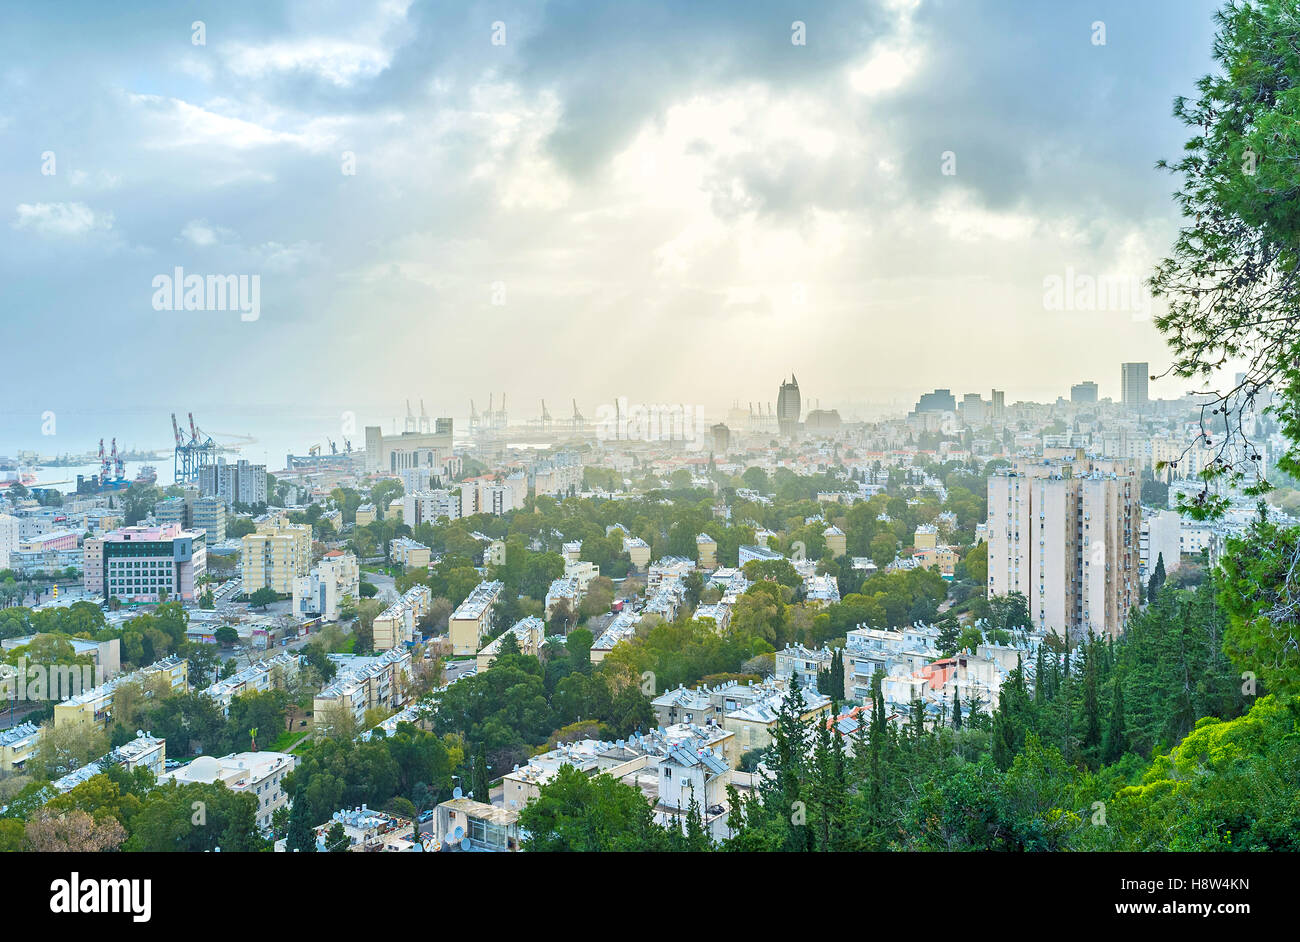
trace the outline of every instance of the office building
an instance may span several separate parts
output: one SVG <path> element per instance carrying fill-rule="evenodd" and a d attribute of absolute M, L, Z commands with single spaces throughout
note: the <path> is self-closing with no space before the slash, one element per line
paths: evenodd
<path fill-rule="evenodd" d="M 128 602 L 156 602 L 164 598 L 195 601 L 197 580 L 206 572 L 206 536 L 202 532 L 182 529 L 177 523 L 153 526 L 136 526 L 121 528 L 98 537 L 87 538 L 83 547 L 83 584 L 87 593 Z"/>
<path fill-rule="evenodd" d="M 423 428 L 417 428 L 410 420 L 402 433 L 385 436 L 379 426 L 366 426 L 365 431 L 366 453 L 366 471 L 371 472 L 397 473 L 407 469 L 440 469 L 452 455 L 453 441 L 453 420 L 447 417 L 436 418 L 431 429 L 426 418 L 422 418 Z"/>
<path fill-rule="evenodd" d="M 950 389 L 937 389 L 932 392 L 924 394 L 920 397 L 914 411 L 921 413 L 956 412 L 956 401 Z"/>
<path fill-rule="evenodd" d="M 1086 381 L 1073 385 L 1071 388 L 1070 399 L 1073 404 L 1094 404 L 1098 402 L 1098 387 L 1096 383 L 1091 381 Z"/>
<path fill-rule="evenodd" d="M 1122 387 L 1122 403 L 1127 407 L 1138 410 L 1144 409 L 1148 402 L 1149 363 L 1145 362 L 1132 362 L 1122 364 L 1121 383 Z"/>
<path fill-rule="evenodd" d="M 777 402 L 777 414 L 778 428 L 780 436 L 787 439 L 792 438 L 797 434 L 800 419 L 802 414 L 800 393 L 796 378 L 792 375 L 788 382 L 783 382 L 779 388 Z"/>

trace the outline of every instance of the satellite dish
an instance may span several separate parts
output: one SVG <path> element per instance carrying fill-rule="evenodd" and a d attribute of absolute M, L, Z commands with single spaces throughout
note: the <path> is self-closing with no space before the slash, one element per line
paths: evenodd
<path fill-rule="evenodd" d="M 460 845 L 462 851 L 470 851 L 470 842 L 468 838 L 466 838 L 461 840 Z"/>
<path fill-rule="evenodd" d="M 458 786 L 453 789 L 453 798 L 457 799 L 461 798 L 463 794 L 461 788 Z"/>
<path fill-rule="evenodd" d="M 464 831 L 463 827 L 457 826 L 454 830 L 453 835 L 456 840 L 461 840 L 464 836 Z"/>

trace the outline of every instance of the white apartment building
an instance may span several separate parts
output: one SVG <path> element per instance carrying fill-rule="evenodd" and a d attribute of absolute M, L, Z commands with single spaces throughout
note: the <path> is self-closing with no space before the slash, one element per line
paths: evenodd
<path fill-rule="evenodd" d="M 431 590 L 427 585 L 417 584 L 406 591 L 403 595 L 376 618 L 373 624 L 373 642 L 375 651 L 385 651 L 410 644 L 420 638 L 419 620 L 429 611 L 431 600 Z"/>
<path fill-rule="evenodd" d="M 293 598 L 293 613 L 299 617 L 306 619 L 319 616 L 326 622 L 338 621 L 339 604 L 346 596 L 359 597 L 359 569 L 356 557 L 352 554 L 335 550 L 327 553 L 308 574 L 294 579 Z"/>
<path fill-rule="evenodd" d="M 402 522 L 413 528 L 421 523 L 435 523 L 444 516 L 451 520 L 459 519 L 462 515 L 462 490 L 435 489 L 416 491 L 405 495 L 402 502 Z"/>
<path fill-rule="evenodd" d="M 1141 518 L 1139 477 L 1123 462 L 1087 458 L 1080 452 L 1072 459 L 1023 461 L 988 479 L 988 590 L 990 595 L 1024 594 L 1036 630 L 1081 636 L 1090 631 L 1115 636 L 1123 632 L 1130 609 L 1141 601 L 1139 563 Z"/>
<path fill-rule="evenodd" d="M 0 569 L 10 568 L 10 554 L 18 548 L 20 529 L 20 522 L 16 517 L 6 514 L 0 514 Z"/>
<path fill-rule="evenodd" d="M 291 754 L 272 752 L 240 752 L 217 758 L 201 755 L 188 764 L 159 776 L 160 782 L 174 781 L 179 784 L 194 783 L 221 783 L 232 791 L 252 793 L 258 801 L 256 822 L 259 829 L 269 829 L 274 812 L 289 802 L 281 784 L 284 776 L 295 768 L 297 758 Z"/>

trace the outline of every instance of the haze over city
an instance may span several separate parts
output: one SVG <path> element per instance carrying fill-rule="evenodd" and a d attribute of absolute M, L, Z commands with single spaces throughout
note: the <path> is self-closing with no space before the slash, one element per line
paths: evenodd
<path fill-rule="evenodd" d="M 805 15 L 806 45 L 793 45 L 784 4 L 468 4 L 456 9 L 391 0 L 375 3 L 230 3 L 205 20 L 204 45 L 195 45 L 189 17 L 167 3 L 42 5 L 12 12 L 0 41 L 1 264 L 9 307 L 34 325 L 60 325 L 96 363 L 56 385 L 18 382 L 5 398 L 6 430 L 21 433 L 40 412 L 95 412 L 97 390 L 115 389 L 113 408 L 155 423 L 172 408 L 274 410 L 309 389 L 323 416 L 351 408 L 376 421 L 400 414 L 402 399 L 423 396 L 438 414 L 467 415 L 470 400 L 506 392 L 519 412 L 576 398 L 587 411 L 618 396 L 716 406 L 770 399 L 773 382 L 792 370 L 804 376 L 805 395 L 854 415 L 858 403 L 904 403 L 926 388 L 1007 389 L 1009 398 L 1050 401 L 1084 378 L 1118 399 L 1118 359 L 1149 360 L 1159 373 L 1166 354 L 1146 310 L 1045 310 L 1044 279 L 1077 271 L 1098 278 L 1144 279 L 1176 230 L 1170 178 L 1152 167 L 1182 146 L 1169 103 L 1208 67 L 1213 3 L 873 3 L 822 3 Z M 155 311 L 152 278 L 174 270 L 261 275 L 261 316 L 248 322 L 232 311 Z M 156 390 L 186 389 L 192 399 L 152 412 Z M 77 446 L 113 430 L 88 419 Z M 221 373 L 219 397 L 193 380 Z M 137 394 L 131 379 L 144 370 L 155 380 Z M 1184 387 L 1165 382 L 1152 395 L 1178 396 Z M 1104 45 L 1094 43 L 1093 21 L 1105 21 Z M 324 369 L 339 370 L 328 385 L 312 381 Z"/>

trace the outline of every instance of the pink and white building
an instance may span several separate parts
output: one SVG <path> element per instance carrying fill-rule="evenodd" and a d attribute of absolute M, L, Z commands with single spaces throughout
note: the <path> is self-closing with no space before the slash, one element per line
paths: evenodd
<path fill-rule="evenodd" d="M 84 545 L 84 584 L 87 592 L 128 602 L 158 602 L 162 597 L 192 601 L 196 598 L 196 583 L 206 570 L 206 538 L 203 530 L 184 530 L 179 523 L 124 527 L 97 538 L 88 538 Z"/>

